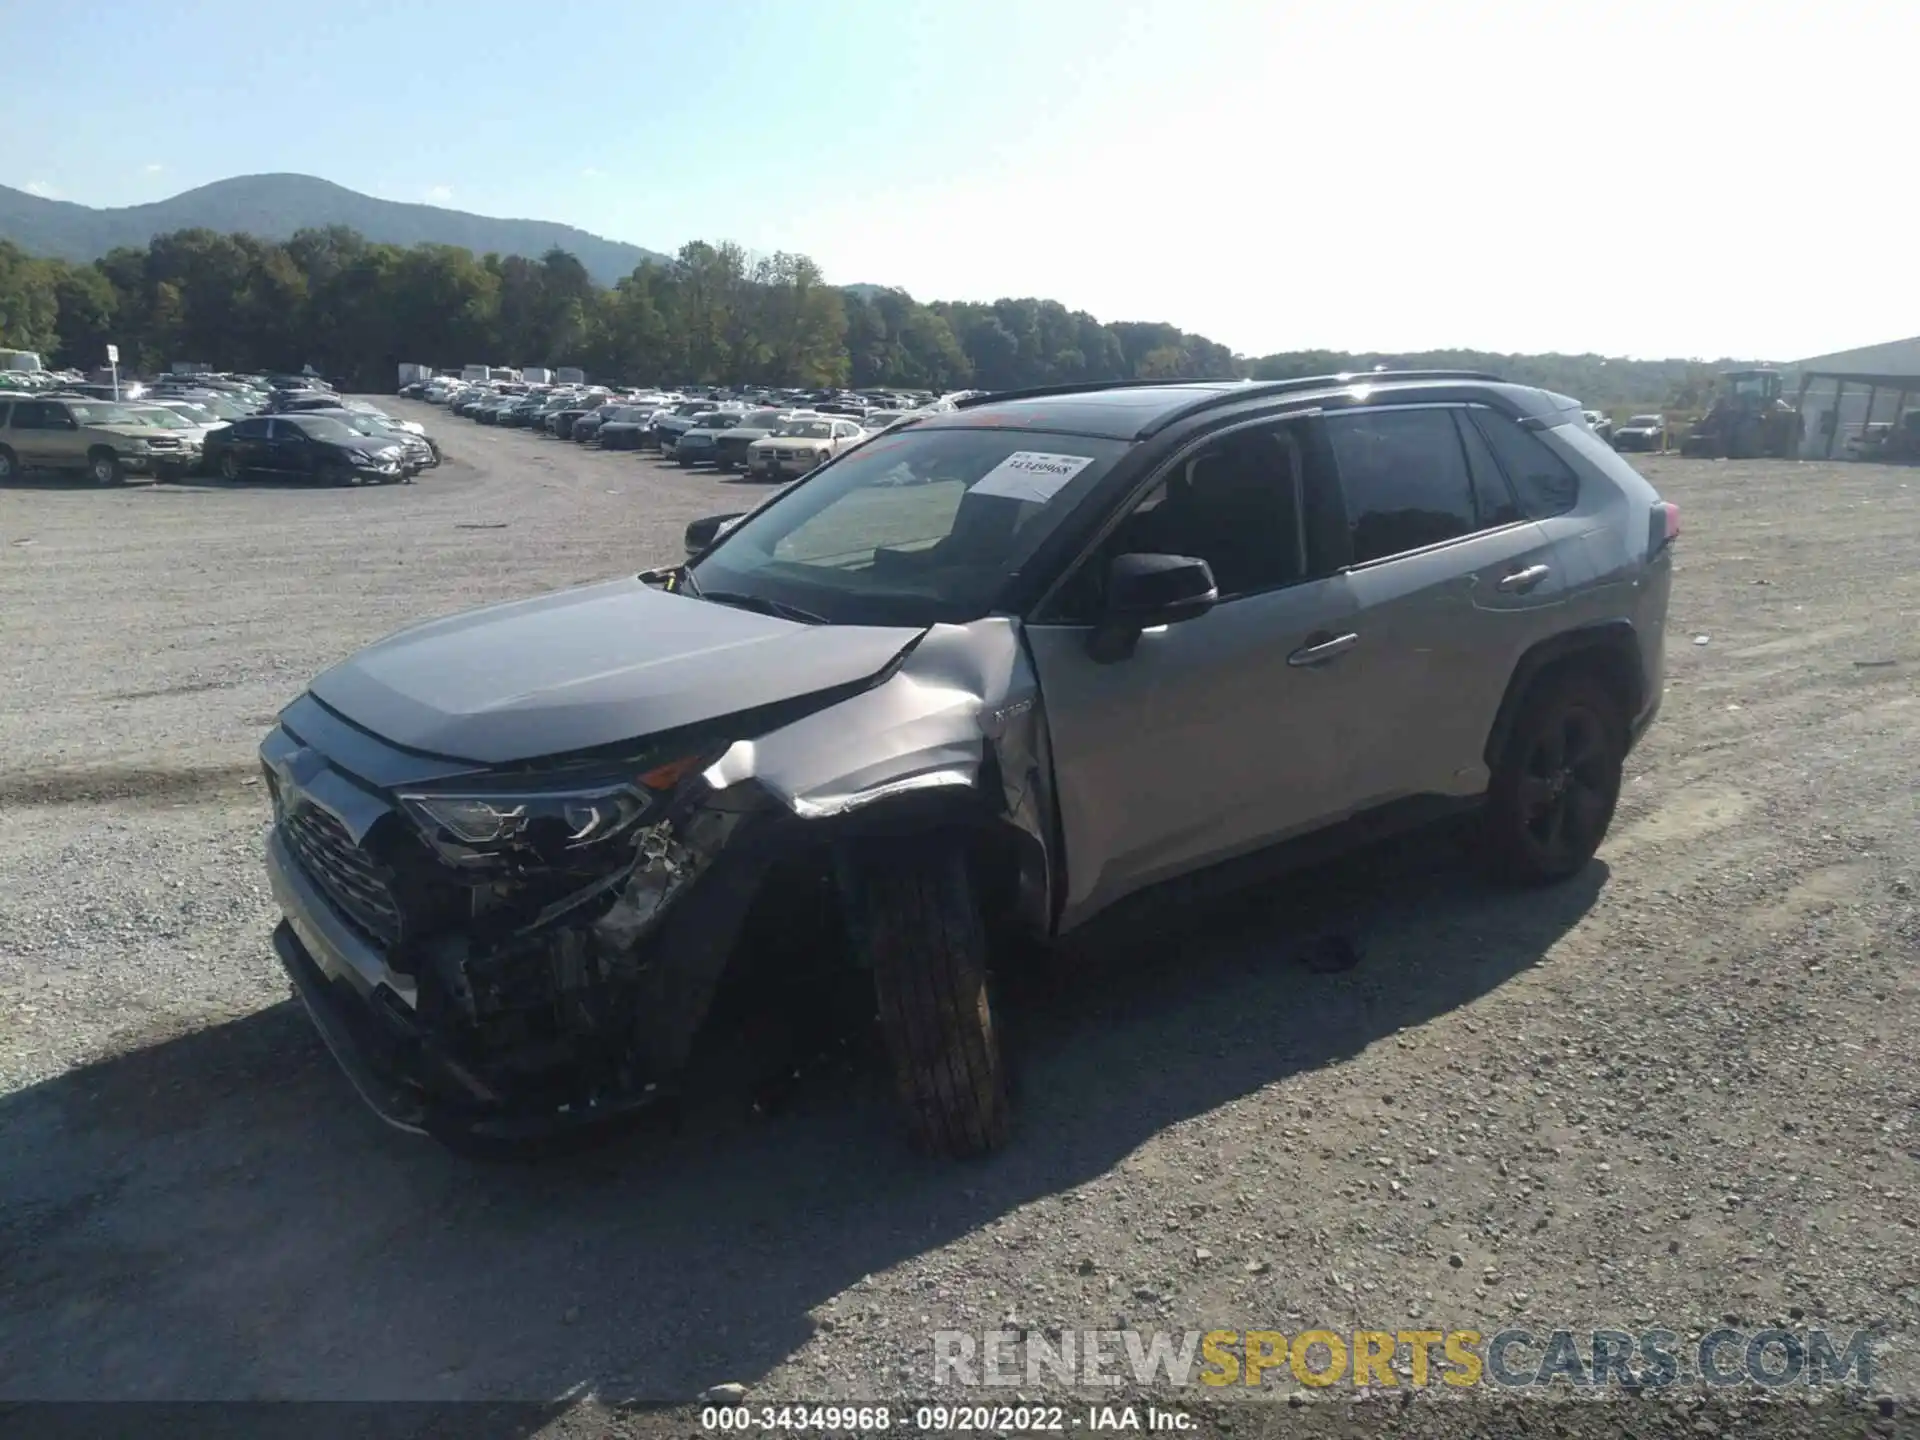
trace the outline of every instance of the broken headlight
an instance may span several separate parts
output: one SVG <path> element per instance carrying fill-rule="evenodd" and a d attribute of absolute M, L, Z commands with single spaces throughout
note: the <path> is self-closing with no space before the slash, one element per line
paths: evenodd
<path fill-rule="evenodd" d="M 523 839 L 551 838 L 569 847 L 587 846 L 626 830 L 650 805 L 650 798 L 631 785 L 613 785 L 594 788 L 525 794 L 408 794 L 400 799 L 431 830 L 440 830 L 466 846 L 488 847 Z"/>
<path fill-rule="evenodd" d="M 585 850 L 624 834 L 695 769 L 702 757 L 688 757 L 628 778 L 602 776 L 573 783 L 549 782 L 539 788 L 507 786 L 404 793 L 397 797 L 438 849 L 487 852 L 522 847 L 548 852 Z"/>

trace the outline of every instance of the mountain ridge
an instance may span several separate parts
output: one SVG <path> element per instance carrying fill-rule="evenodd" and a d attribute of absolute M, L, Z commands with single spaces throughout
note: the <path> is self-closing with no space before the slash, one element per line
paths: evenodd
<path fill-rule="evenodd" d="M 665 254 L 557 222 L 485 216 L 428 204 L 382 200 L 314 176 L 286 172 L 229 177 L 158 201 L 127 207 L 91 207 L 0 185 L 0 236 L 33 254 L 81 262 L 95 260 L 120 245 L 144 248 L 154 236 L 194 227 L 282 242 L 301 229 L 343 224 L 375 242 L 409 246 L 422 243 L 457 245 L 481 254 L 492 252 L 537 258 L 555 246 L 574 254 L 597 282 L 610 286 L 644 262 L 669 260 Z"/>

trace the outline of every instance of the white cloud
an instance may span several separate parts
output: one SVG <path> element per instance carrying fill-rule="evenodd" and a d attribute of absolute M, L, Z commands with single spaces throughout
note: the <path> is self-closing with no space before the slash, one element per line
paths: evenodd
<path fill-rule="evenodd" d="M 162 172 L 166 169 L 165 165 L 159 162 L 151 162 L 144 166 L 144 173 L 149 174 L 158 174 Z"/>
<path fill-rule="evenodd" d="M 28 193 L 43 198 L 54 199 L 59 197 L 58 191 L 45 180 L 29 180 L 23 188 Z"/>
<path fill-rule="evenodd" d="M 605 171 L 597 167 L 589 167 L 583 169 L 581 172 L 582 177 L 591 180 L 597 180 L 605 177 Z"/>
<path fill-rule="evenodd" d="M 451 186 L 440 184 L 430 187 L 425 193 L 424 199 L 433 203 L 443 203 L 452 199 L 455 194 Z"/>

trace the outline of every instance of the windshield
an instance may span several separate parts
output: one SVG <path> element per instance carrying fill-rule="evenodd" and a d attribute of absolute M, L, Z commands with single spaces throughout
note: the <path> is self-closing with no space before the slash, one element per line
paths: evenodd
<path fill-rule="evenodd" d="M 743 594 L 805 610 L 835 623 L 920 625 L 973 620 L 991 609 L 1008 580 L 1127 448 L 1126 441 L 1006 430 L 914 428 L 884 436 L 843 455 L 730 532 L 690 570 L 697 590 Z"/>
<path fill-rule="evenodd" d="M 135 413 L 140 421 L 159 428 L 174 429 L 192 428 L 190 422 L 177 413 L 169 409 L 156 407 L 151 409 L 139 409 Z"/>
<path fill-rule="evenodd" d="M 739 418 L 736 423 L 741 428 L 751 428 L 772 429 L 780 423 L 780 412 L 773 410 L 759 410 Z"/>
<path fill-rule="evenodd" d="M 809 438 L 822 439 L 831 438 L 831 427 L 828 422 L 818 421 L 793 421 L 782 425 L 773 433 L 780 438 Z"/>
<path fill-rule="evenodd" d="M 354 440 L 359 432 L 339 419 L 317 416 L 303 416 L 296 427 L 313 439 L 337 443 Z"/>
<path fill-rule="evenodd" d="M 69 406 L 74 417 L 79 423 L 87 425 L 136 425 L 147 423 L 131 406 L 94 402 L 72 402 Z"/>

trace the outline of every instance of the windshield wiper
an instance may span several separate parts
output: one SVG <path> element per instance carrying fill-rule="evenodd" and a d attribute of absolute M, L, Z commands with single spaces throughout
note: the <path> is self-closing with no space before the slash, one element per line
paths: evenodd
<path fill-rule="evenodd" d="M 718 603 L 807 624 L 827 624 L 825 617 L 782 602 L 755 595 L 736 592 L 698 590 L 697 597 Z"/>

